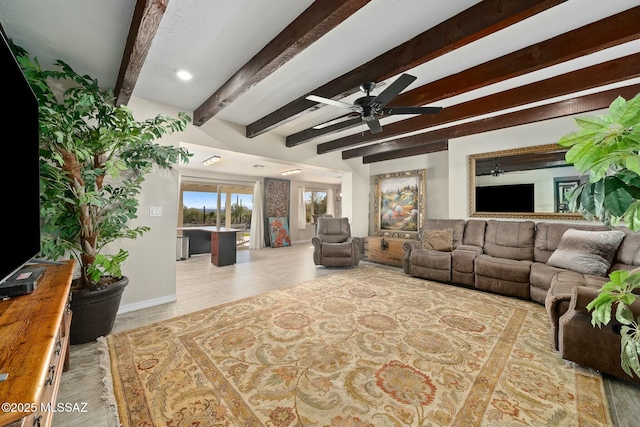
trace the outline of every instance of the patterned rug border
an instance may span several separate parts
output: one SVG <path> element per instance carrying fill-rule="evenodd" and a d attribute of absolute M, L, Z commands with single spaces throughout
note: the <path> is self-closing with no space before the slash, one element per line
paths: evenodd
<path fill-rule="evenodd" d="M 120 335 L 127 335 L 136 333 L 152 327 L 157 327 L 177 321 L 200 316 L 214 309 L 222 309 L 229 306 L 262 298 L 268 295 L 282 293 L 297 287 L 301 287 L 326 278 L 331 277 L 339 280 L 341 276 L 347 278 L 361 275 L 366 270 L 391 277 L 399 277 L 412 279 L 406 285 L 422 288 L 426 286 L 434 289 L 439 293 L 450 291 L 471 295 L 479 292 L 500 304 L 510 306 L 525 303 L 535 306 L 540 306 L 537 303 L 525 300 L 464 287 L 436 282 L 412 277 L 403 273 L 377 268 L 373 266 L 361 266 L 357 268 L 353 268 L 308 280 L 239 299 L 155 322 L 108 336 L 104 340 L 107 346 L 108 358 L 107 362 L 111 380 L 109 390 L 117 402 L 125 402 L 125 396 L 123 395 L 124 385 L 120 377 L 111 374 L 111 369 L 118 370 L 115 366 L 116 355 L 113 343 L 115 338 Z M 610 407 L 604 385 L 604 381 L 599 373 L 591 369 L 579 366 L 571 366 L 564 360 L 565 365 L 573 370 L 576 380 L 576 384 L 589 382 L 593 388 L 595 381 L 600 392 L 606 425 L 613 425 L 610 413 Z M 115 403 L 116 415 L 120 420 L 127 419 L 128 413 L 124 407 Z M 585 421 L 579 411 L 577 415 L 581 425 L 585 425 Z M 583 406 L 583 402 L 576 396 L 578 409 Z M 273 310 L 274 306 L 264 307 L 264 310 Z M 586 402 L 584 405 L 592 405 L 593 402 Z"/>

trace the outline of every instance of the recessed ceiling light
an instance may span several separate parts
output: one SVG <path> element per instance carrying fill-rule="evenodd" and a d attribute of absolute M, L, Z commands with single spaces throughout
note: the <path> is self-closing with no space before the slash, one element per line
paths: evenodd
<path fill-rule="evenodd" d="M 203 165 L 207 165 L 206 166 L 216 163 L 221 160 L 221 157 L 216 155 L 213 156 L 203 161 Z"/>
<path fill-rule="evenodd" d="M 287 175 L 296 174 L 301 172 L 301 169 L 291 169 L 293 170 L 289 170 L 283 171 L 282 170 L 281 175 Z"/>
<path fill-rule="evenodd" d="M 191 79 L 192 78 L 192 74 L 189 72 L 185 70 L 178 70 L 176 73 L 177 76 L 182 80 L 187 81 Z"/>

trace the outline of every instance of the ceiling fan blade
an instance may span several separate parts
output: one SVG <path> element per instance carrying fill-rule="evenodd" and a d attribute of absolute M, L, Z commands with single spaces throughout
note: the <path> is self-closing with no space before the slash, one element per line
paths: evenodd
<path fill-rule="evenodd" d="M 403 74 L 392 83 L 383 91 L 372 100 L 370 101 L 369 105 L 378 109 L 383 107 L 394 98 L 399 94 L 408 86 L 418 78 L 408 74 Z"/>
<path fill-rule="evenodd" d="M 331 99 L 313 95 L 310 95 L 305 98 L 308 100 L 333 106 L 341 108 L 354 109 L 354 105 Z"/>
<path fill-rule="evenodd" d="M 349 114 L 344 116 L 331 120 L 325 122 L 312 127 L 314 129 L 321 129 L 340 123 L 351 120 L 355 117 L 359 117 L 359 114 Z"/>
<path fill-rule="evenodd" d="M 442 107 L 391 107 L 383 110 L 383 114 L 387 115 L 410 114 L 434 114 L 439 113 L 442 109 Z"/>
<path fill-rule="evenodd" d="M 369 128 L 372 134 L 373 133 L 378 133 L 382 132 L 382 128 L 379 121 L 376 117 L 372 116 L 370 117 L 363 117 L 363 119 Z"/>

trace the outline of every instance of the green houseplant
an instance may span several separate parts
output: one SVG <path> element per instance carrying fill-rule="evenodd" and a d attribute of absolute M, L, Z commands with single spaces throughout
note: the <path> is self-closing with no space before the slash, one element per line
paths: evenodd
<path fill-rule="evenodd" d="M 635 232 L 640 230 L 640 93 L 628 101 L 619 97 L 611 103 L 607 114 L 595 117 L 583 117 L 575 119 L 579 130 L 562 137 L 559 142 L 560 146 L 571 147 L 564 158 L 581 173 L 590 172 L 588 181 L 577 187 L 569 197 L 569 206 L 572 211 L 578 212 L 587 219 L 599 219 L 605 224 L 612 227 L 622 223 Z M 600 327 L 609 323 L 614 312 L 615 319 L 621 324 L 621 366 L 628 375 L 640 377 L 640 317 L 635 318 L 629 307 L 637 299 L 640 288 L 640 270 L 631 271 L 615 271 L 610 274 L 610 280 L 600 290 L 598 296 L 586 307 L 592 312 L 592 325 Z"/>
<path fill-rule="evenodd" d="M 189 153 L 181 148 L 160 145 L 154 141 L 162 135 L 185 130 L 190 118 L 183 112 L 176 118 L 161 115 L 142 121 L 134 120 L 131 110 L 124 105 L 116 106 L 112 90 L 100 88 L 96 79 L 76 73 L 69 65 L 60 60 L 55 62 L 56 70 L 43 70 L 36 59 L 31 59 L 25 49 L 12 44 L 15 55 L 39 102 L 41 206 L 42 229 L 41 256 L 54 261 L 66 257 L 76 258 L 80 274 L 72 283 L 72 304 L 73 314 L 71 338 L 72 343 L 88 342 L 111 331 L 123 289 L 129 281 L 121 272 L 122 263 L 127 259 L 128 253 L 122 249 L 107 253 L 121 239 L 137 239 L 150 229 L 144 226 L 131 227 L 131 220 L 135 218 L 142 183 L 154 165 L 163 168 L 171 168 L 178 160 L 188 161 Z M 116 292 L 108 308 L 103 306 L 109 292 Z M 87 309 L 87 315 L 82 313 L 83 307 Z"/>

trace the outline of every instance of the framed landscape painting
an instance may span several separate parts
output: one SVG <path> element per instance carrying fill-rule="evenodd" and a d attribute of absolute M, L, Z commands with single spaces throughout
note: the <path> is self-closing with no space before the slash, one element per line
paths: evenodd
<path fill-rule="evenodd" d="M 417 238 L 423 224 L 425 215 L 425 170 L 414 170 L 409 171 L 375 175 L 374 180 L 374 214 L 375 220 L 374 231 L 375 235 L 391 237 Z"/>

